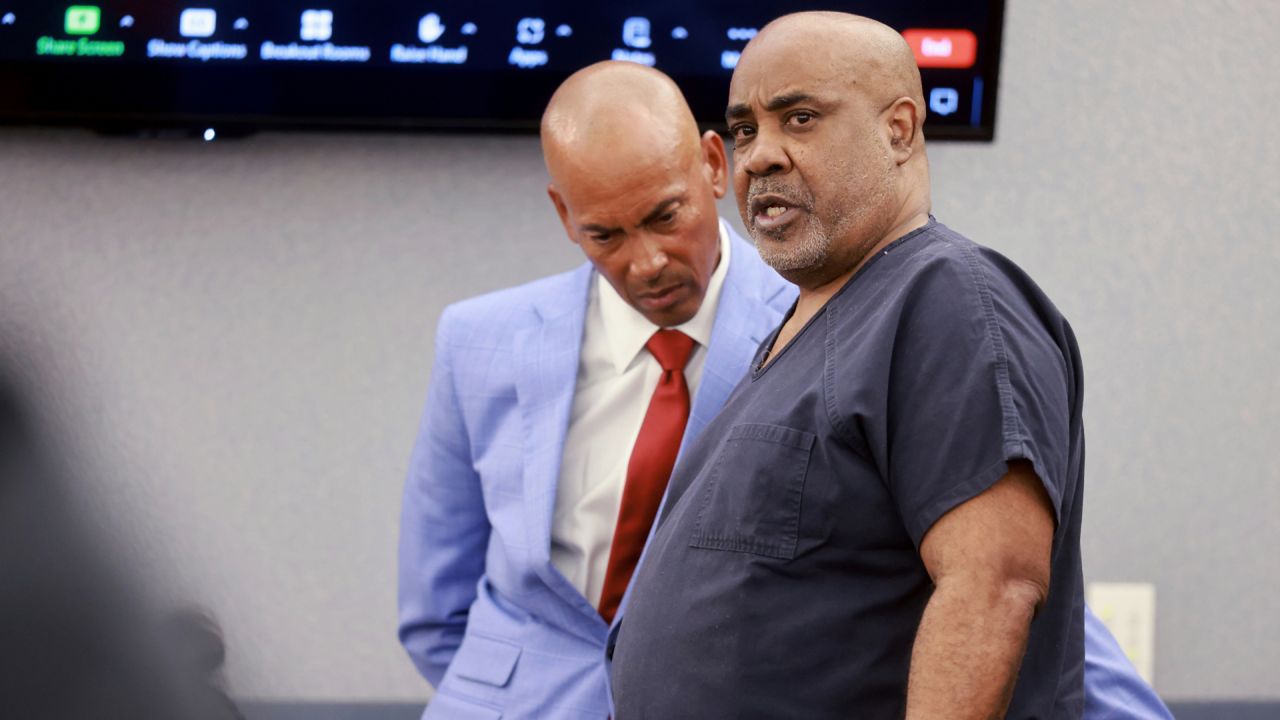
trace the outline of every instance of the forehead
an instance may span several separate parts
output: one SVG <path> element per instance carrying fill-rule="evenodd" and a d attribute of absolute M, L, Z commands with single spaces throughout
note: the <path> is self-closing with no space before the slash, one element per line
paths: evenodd
<path fill-rule="evenodd" d="M 729 95 L 729 105 L 746 105 L 757 111 L 772 98 L 780 95 L 809 94 L 837 98 L 853 89 L 856 84 L 856 75 L 848 58 L 820 38 L 813 38 L 814 42 L 805 43 L 798 40 L 767 41 L 748 49 L 743 55 L 732 77 Z"/>
<path fill-rule="evenodd" d="M 623 152 L 617 155 L 604 155 L 585 165 L 581 166 L 574 172 L 572 181 L 562 186 L 560 190 L 577 222 L 610 225 L 636 219 L 650 212 L 659 203 L 689 191 L 692 174 L 689 161 L 676 153 L 635 155 Z"/>

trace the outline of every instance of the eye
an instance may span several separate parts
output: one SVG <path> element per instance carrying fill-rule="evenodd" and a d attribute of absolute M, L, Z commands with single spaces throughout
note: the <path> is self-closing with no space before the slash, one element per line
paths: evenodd
<path fill-rule="evenodd" d="M 788 116 L 787 121 L 790 124 L 800 126 L 804 126 L 810 124 L 817 117 L 814 113 L 807 111 L 797 111 Z"/>
<path fill-rule="evenodd" d="M 670 211 L 656 218 L 655 223 L 658 225 L 663 226 L 670 225 L 675 219 L 676 215 L 675 211 Z"/>
<path fill-rule="evenodd" d="M 755 128 L 749 124 L 742 123 L 730 127 L 730 133 L 735 142 L 742 142 L 747 140 L 755 134 Z"/>
<path fill-rule="evenodd" d="M 593 233 L 589 233 L 588 237 L 593 243 L 601 245 L 606 244 L 609 242 L 612 236 L 609 234 Z"/>

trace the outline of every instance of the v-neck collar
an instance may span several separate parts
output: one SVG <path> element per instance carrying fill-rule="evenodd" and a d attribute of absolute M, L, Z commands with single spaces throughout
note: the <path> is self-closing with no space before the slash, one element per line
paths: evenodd
<path fill-rule="evenodd" d="M 848 290 L 858 278 L 862 276 L 882 258 L 906 242 L 936 227 L 938 221 L 930 214 L 928 221 L 922 226 L 893 241 L 871 258 L 855 273 L 827 300 L 789 341 L 785 346 L 778 350 L 767 364 L 762 364 L 769 355 L 782 329 L 794 314 L 798 305 L 798 299 L 794 301 L 781 322 L 757 351 L 751 367 L 751 381 L 754 382 L 782 360 L 790 348 L 794 346 L 820 318 L 824 318 L 828 307 Z"/>

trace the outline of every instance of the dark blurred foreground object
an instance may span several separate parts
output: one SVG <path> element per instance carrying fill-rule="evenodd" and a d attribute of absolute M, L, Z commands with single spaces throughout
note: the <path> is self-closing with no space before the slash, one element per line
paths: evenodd
<path fill-rule="evenodd" d="M 196 628 L 190 615 L 179 615 L 165 628 L 149 621 L 140 597 L 133 593 L 116 563 L 68 508 L 69 488 L 52 462 L 53 454 L 40 443 L 13 387 L 0 377 L 0 718 L 39 720 L 94 718 L 98 720 L 233 720 L 241 717 L 215 682 L 224 652 L 216 627 L 206 616 Z"/>

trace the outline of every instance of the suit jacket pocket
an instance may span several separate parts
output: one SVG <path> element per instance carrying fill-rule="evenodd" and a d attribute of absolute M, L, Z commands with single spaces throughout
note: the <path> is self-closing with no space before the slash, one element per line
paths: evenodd
<path fill-rule="evenodd" d="M 454 658 L 450 668 L 457 677 L 497 687 L 503 687 L 509 682 L 521 653 L 520 646 L 504 641 L 480 635 L 471 634 L 466 637 Z"/>
<path fill-rule="evenodd" d="M 770 424 L 740 424 L 732 427 L 707 479 L 690 543 L 691 547 L 751 553 L 786 560 L 794 558 L 797 543 L 803 490 L 811 452 L 817 436 L 807 432 Z"/>

